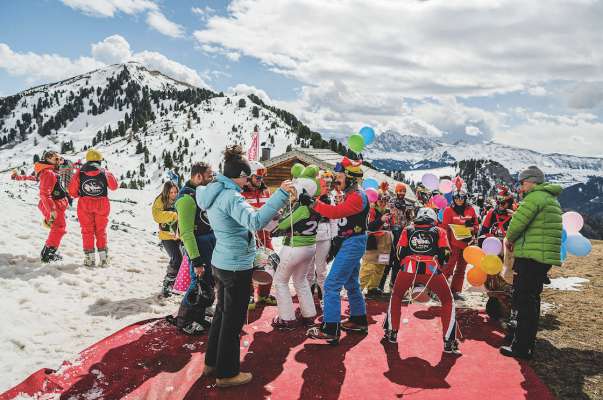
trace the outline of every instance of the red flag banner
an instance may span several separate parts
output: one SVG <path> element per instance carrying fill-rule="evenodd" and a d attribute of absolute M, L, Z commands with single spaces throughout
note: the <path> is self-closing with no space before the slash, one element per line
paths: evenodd
<path fill-rule="evenodd" d="M 253 160 L 257 161 L 258 160 L 259 144 L 259 132 L 255 131 L 254 131 L 252 135 L 252 139 L 251 144 L 248 150 L 247 155 L 248 160 Z"/>

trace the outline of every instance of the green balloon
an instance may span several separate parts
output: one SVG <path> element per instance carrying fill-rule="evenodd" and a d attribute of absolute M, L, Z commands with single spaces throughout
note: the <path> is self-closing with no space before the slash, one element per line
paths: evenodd
<path fill-rule="evenodd" d="M 314 178 L 315 183 L 317 188 L 315 193 L 314 196 L 319 196 L 321 194 L 321 190 L 320 181 L 316 178 Z"/>
<path fill-rule="evenodd" d="M 305 167 L 301 164 L 299 163 L 297 163 L 293 165 L 291 169 L 291 175 L 295 178 L 297 178 L 301 176 L 304 171 Z"/>
<path fill-rule="evenodd" d="M 364 138 L 359 134 L 352 134 L 348 140 L 348 147 L 353 151 L 356 153 L 361 153 L 364 148 L 365 144 L 364 142 Z"/>
<path fill-rule="evenodd" d="M 314 178 L 318 175 L 319 171 L 319 167 L 318 167 L 315 165 L 310 165 L 306 167 L 305 168 L 302 174 L 303 177 Z"/>

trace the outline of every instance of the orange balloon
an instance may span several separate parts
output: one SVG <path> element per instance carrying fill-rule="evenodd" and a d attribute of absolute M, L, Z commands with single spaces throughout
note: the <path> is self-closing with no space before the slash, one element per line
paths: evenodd
<path fill-rule="evenodd" d="M 476 266 L 480 265 L 481 261 L 486 255 L 484 251 L 480 247 L 472 245 L 474 246 L 469 246 L 465 248 L 463 252 L 463 256 L 465 260 L 469 264 Z"/>
<path fill-rule="evenodd" d="M 486 282 L 487 278 L 487 274 L 481 270 L 482 269 L 478 267 L 474 267 L 468 271 L 467 275 L 467 279 L 469 283 L 473 286 L 477 286 L 475 287 L 481 286 Z"/>

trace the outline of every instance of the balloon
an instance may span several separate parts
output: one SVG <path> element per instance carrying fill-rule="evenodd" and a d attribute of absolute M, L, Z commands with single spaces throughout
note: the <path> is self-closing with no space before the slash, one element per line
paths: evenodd
<path fill-rule="evenodd" d="M 365 144 L 364 139 L 360 134 L 352 134 L 348 140 L 348 147 L 353 151 L 356 153 L 361 153 L 364 148 Z"/>
<path fill-rule="evenodd" d="M 291 169 L 291 175 L 295 178 L 296 178 L 300 177 L 303 172 L 305 168 L 302 164 L 298 163 L 297 163 L 293 165 Z"/>
<path fill-rule="evenodd" d="M 425 173 L 422 177 L 421 181 L 425 187 L 431 190 L 434 190 L 438 189 L 439 185 L 439 179 L 436 175 L 429 173 Z"/>
<path fill-rule="evenodd" d="M 484 240 L 482 244 L 482 248 L 486 255 L 498 255 L 501 253 L 502 249 L 502 243 L 498 238 L 494 237 L 489 237 Z"/>
<path fill-rule="evenodd" d="M 584 223 L 582 216 L 578 213 L 573 211 L 569 211 L 562 215 L 562 221 L 563 227 L 569 235 L 573 234 L 577 234 L 582 228 Z"/>
<path fill-rule="evenodd" d="M 295 188 L 298 196 L 305 190 L 309 195 L 314 196 L 318 189 L 318 185 L 314 179 L 306 178 L 297 178 L 293 180 L 293 185 Z"/>
<path fill-rule="evenodd" d="M 567 239 L 568 235 L 566 230 L 564 228 L 562 231 L 562 243 L 566 243 L 567 241 Z"/>
<path fill-rule="evenodd" d="M 362 128 L 361 127 L 359 134 L 363 137 L 365 145 L 369 145 L 374 141 L 375 137 L 375 133 L 373 129 L 373 128 L 366 126 Z"/>
<path fill-rule="evenodd" d="M 483 272 L 481 268 L 480 268 L 476 266 L 474 267 L 468 271 L 467 276 L 467 281 L 473 286 L 477 286 L 475 287 L 481 286 L 486 282 L 487 278 L 487 274 Z"/>
<path fill-rule="evenodd" d="M 380 186 L 379 185 L 378 181 L 373 178 L 367 178 L 363 180 L 362 184 L 362 188 L 366 190 L 367 189 L 372 188 L 376 189 Z"/>
<path fill-rule="evenodd" d="M 438 219 L 440 222 L 443 221 L 443 216 L 444 210 L 443 208 L 439 210 L 438 215 Z"/>
<path fill-rule="evenodd" d="M 308 165 L 304 170 L 301 175 L 303 177 L 312 178 L 316 178 L 314 177 L 318 176 L 319 171 L 319 167 L 318 167 L 315 165 Z"/>
<path fill-rule="evenodd" d="M 442 179 L 439 184 L 439 188 L 440 192 L 444 193 L 448 193 L 452 192 L 453 188 L 453 185 L 451 181 L 447 179 Z"/>
<path fill-rule="evenodd" d="M 448 203 L 445 197 L 441 195 L 436 195 L 432 199 L 437 208 L 441 209 L 445 208 L 448 204 Z"/>
<path fill-rule="evenodd" d="M 579 234 L 570 234 L 568 235 L 566 244 L 568 253 L 578 256 L 586 256 L 590 253 L 592 249 L 592 245 L 590 241 L 582 235 L 578 233 Z"/>
<path fill-rule="evenodd" d="M 373 188 L 367 188 L 369 189 L 365 189 L 365 194 L 366 194 L 369 201 L 373 203 L 377 201 L 379 196 L 377 190 L 376 190 Z"/>
<path fill-rule="evenodd" d="M 477 246 L 472 245 L 467 247 L 463 251 L 463 256 L 466 262 L 475 266 L 479 266 L 482 259 L 486 256 L 483 250 Z"/>
<path fill-rule="evenodd" d="M 562 262 L 566 260 L 567 258 L 567 244 L 564 242 L 562 242 L 560 252 L 560 261 Z"/>
<path fill-rule="evenodd" d="M 496 275 L 500 273 L 503 267 L 503 263 L 501 259 L 496 255 L 486 255 L 481 261 L 480 267 L 483 271 L 489 275 Z"/>

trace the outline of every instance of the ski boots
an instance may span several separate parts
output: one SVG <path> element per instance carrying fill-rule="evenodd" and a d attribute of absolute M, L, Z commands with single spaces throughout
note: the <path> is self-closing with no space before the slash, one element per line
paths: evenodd
<path fill-rule="evenodd" d="M 205 328 L 200 324 L 196 322 L 192 322 L 182 328 L 181 329 L 182 332 L 188 335 L 193 336 L 197 336 L 201 335 L 205 332 Z"/>
<path fill-rule="evenodd" d="M 41 253 L 41 262 L 44 263 L 48 263 L 62 260 L 62 256 L 61 255 L 57 253 L 57 248 L 53 247 L 44 246 L 44 247 Z"/>
<path fill-rule="evenodd" d="M 340 328 L 339 323 L 324 323 L 320 326 L 313 327 L 307 330 L 306 335 L 310 338 L 322 340 L 325 340 L 328 344 L 335 345 L 339 344 Z"/>
<path fill-rule="evenodd" d="M 277 316 L 273 320 L 271 324 L 275 329 L 282 332 L 286 332 L 295 330 L 296 326 L 296 320 L 292 320 L 290 321 L 284 320 Z"/>
<path fill-rule="evenodd" d="M 458 341 L 455 339 L 451 339 L 449 340 L 445 340 L 444 343 L 444 353 L 457 355 L 461 355 L 461 353 L 458 347 Z"/>
<path fill-rule="evenodd" d="M 98 249 L 99 261 L 99 266 L 102 268 L 108 267 L 110 264 L 108 255 L 108 251 L 105 247 L 104 249 Z"/>
<path fill-rule="evenodd" d="M 383 342 L 386 342 L 394 344 L 397 343 L 397 335 L 398 331 L 392 330 L 385 330 L 384 335 L 382 339 Z"/>
<path fill-rule="evenodd" d="M 85 254 L 84 259 L 84 263 L 83 263 L 85 267 L 95 267 L 95 254 L 93 250 L 91 251 L 85 251 L 84 254 Z"/>
<path fill-rule="evenodd" d="M 361 316 L 352 316 L 341 324 L 341 328 L 347 332 L 355 332 L 364 334 L 368 333 L 368 324 L 367 320 L 366 315 Z"/>

